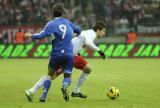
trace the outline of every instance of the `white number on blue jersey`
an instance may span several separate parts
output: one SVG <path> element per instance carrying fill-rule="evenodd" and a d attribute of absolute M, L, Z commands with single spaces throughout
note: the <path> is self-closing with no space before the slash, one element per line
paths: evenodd
<path fill-rule="evenodd" d="M 63 40 L 64 38 L 65 37 L 67 28 L 66 25 L 62 24 L 58 26 L 60 27 L 59 28 L 62 33 L 63 33 L 62 38 Z"/>

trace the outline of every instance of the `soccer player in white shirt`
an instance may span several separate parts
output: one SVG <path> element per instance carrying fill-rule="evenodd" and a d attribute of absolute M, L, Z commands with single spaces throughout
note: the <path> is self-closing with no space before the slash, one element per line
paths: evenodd
<path fill-rule="evenodd" d="M 81 32 L 80 36 L 76 37 L 75 37 L 72 39 L 74 55 L 75 55 L 74 60 L 74 68 L 82 70 L 82 71 L 81 75 L 80 75 L 75 87 L 71 95 L 73 97 L 87 98 L 87 95 L 84 94 L 80 92 L 80 89 L 83 83 L 84 83 L 88 76 L 91 72 L 91 67 L 90 67 L 88 62 L 82 57 L 78 53 L 84 49 L 84 47 L 88 47 L 96 51 L 100 54 L 103 59 L 105 59 L 105 55 L 94 43 L 94 42 L 96 38 L 100 38 L 105 35 L 105 33 L 106 27 L 104 22 L 102 21 L 97 21 L 93 27 L 92 29 L 86 30 Z M 42 76 L 39 81 L 31 88 L 25 91 L 25 93 L 29 101 L 32 101 L 32 97 L 35 92 L 43 85 L 43 81 L 45 80 L 46 76 Z M 62 69 L 58 69 L 53 78 L 54 79 L 62 73 Z"/>

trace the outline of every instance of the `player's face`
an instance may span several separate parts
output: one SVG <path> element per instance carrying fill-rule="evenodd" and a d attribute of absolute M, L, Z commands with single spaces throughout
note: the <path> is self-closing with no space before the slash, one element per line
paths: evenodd
<path fill-rule="evenodd" d="M 104 27 L 102 30 L 98 30 L 97 33 L 97 37 L 100 38 L 104 36 L 105 36 L 106 29 Z"/>

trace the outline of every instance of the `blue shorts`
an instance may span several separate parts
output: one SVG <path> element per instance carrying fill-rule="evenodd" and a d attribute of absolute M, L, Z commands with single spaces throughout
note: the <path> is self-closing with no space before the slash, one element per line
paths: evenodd
<path fill-rule="evenodd" d="M 60 68 L 62 68 L 65 74 L 66 73 L 70 73 L 68 74 L 72 73 L 74 62 L 74 55 L 72 54 L 55 54 L 57 55 L 52 55 L 49 62 L 48 67 L 52 69 L 56 70 Z"/>

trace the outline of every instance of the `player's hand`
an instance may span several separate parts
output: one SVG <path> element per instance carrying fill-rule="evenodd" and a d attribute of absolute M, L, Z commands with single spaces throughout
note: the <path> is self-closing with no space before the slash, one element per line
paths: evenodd
<path fill-rule="evenodd" d="M 25 32 L 24 37 L 32 37 L 32 34 L 30 33 L 26 33 Z"/>
<path fill-rule="evenodd" d="M 97 52 L 99 53 L 101 57 L 103 57 L 104 60 L 106 58 L 104 52 L 100 50 L 100 51 Z"/>

